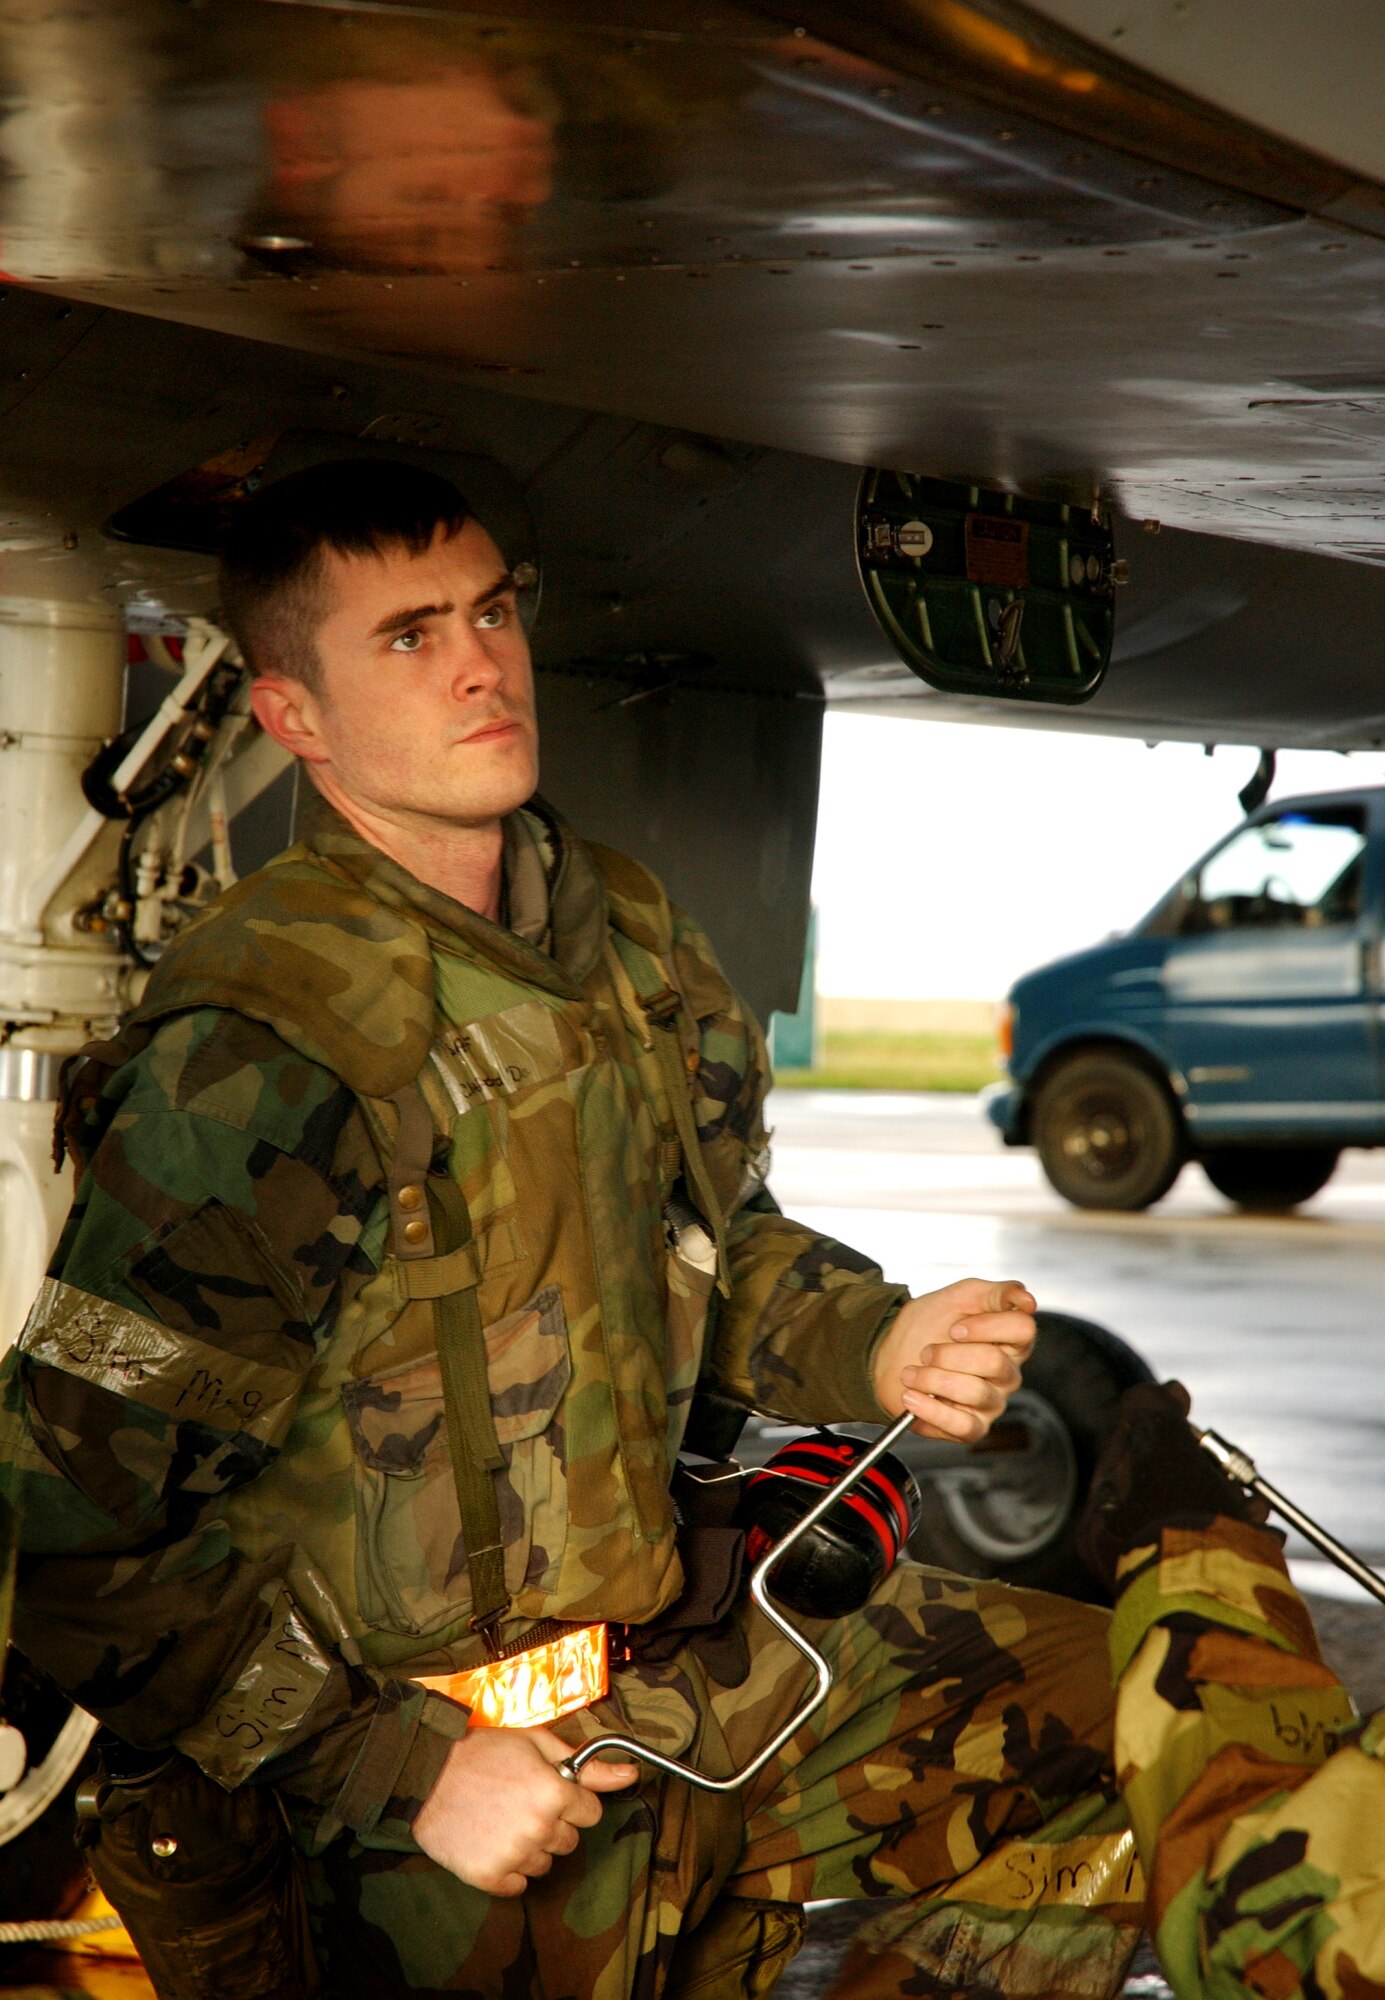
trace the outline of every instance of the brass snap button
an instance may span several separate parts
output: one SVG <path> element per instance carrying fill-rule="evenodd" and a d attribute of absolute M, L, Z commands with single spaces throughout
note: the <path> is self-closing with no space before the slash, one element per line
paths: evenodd
<path fill-rule="evenodd" d="M 414 1244 L 424 1241 L 428 1233 L 428 1224 L 423 1218 L 417 1217 L 404 1224 L 403 1235 L 407 1242 Z"/>
<path fill-rule="evenodd" d="M 412 1211 L 421 1207 L 424 1199 L 423 1191 L 418 1184 L 405 1184 L 399 1188 L 396 1198 L 399 1207 L 407 1211 Z"/>

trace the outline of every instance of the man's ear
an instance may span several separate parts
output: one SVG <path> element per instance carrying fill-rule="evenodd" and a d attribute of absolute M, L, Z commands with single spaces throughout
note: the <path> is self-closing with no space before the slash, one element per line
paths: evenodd
<path fill-rule="evenodd" d="M 313 693 L 303 682 L 291 677 L 275 675 L 261 675 L 251 685 L 251 707 L 262 729 L 293 756 L 309 763 L 325 762 L 329 754 L 319 728 L 319 705 Z"/>

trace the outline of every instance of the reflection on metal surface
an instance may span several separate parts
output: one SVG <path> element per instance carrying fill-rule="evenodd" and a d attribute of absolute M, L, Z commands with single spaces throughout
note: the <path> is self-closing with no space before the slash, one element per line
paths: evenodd
<path fill-rule="evenodd" d="M 243 267 L 410 277 L 515 269 L 622 268 L 824 252 L 829 256 L 948 252 L 976 229 L 1001 232 L 993 246 L 1126 241 L 1201 224 L 1206 205 L 1202 184 L 1173 171 L 1151 181 L 1125 156 L 1078 155 L 1030 121 L 1000 130 L 986 104 L 912 102 L 881 66 L 748 13 L 729 17 L 721 32 L 602 33 L 561 18 L 504 23 L 442 10 L 382 9 L 352 15 L 261 0 L 189 10 L 162 0 L 92 12 L 67 0 L 36 25 L 28 8 L 0 8 L 0 61 L 8 75 L 10 108 L 0 139 L 10 170 L 3 229 L 6 268 L 21 277 L 245 281 Z M 959 38 L 984 65 L 1006 71 L 1021 40 L 959 6 L 937 0 L 929 12 L 933 57 L 954 63 Z M 1032 51 L 1031 75 L 1072 95 L 1097 80 Z M 1220 205 L 1222 231 L 1267 219 L 1261 205 L 1230 195 Z"/>
<path fill-rule="evenodd" d="M 61 1054 L 29 1048 L 0 1045 L 0 1101 L 36 1102 L 57 1099 L 59 1073 L 63 1059 Z"/>
<path fill-rule="evenodd" d="M 1162 182 L 1149 166 L 1194 173 L 1222 186 L 1321 214 L 1349 209 L 1366 215 L 1373 204 L 1359 177 L 1273 128 L 1263 129 L 1208 102 L 1217 92 L 1187 94 L 1166 87 L 1130 60 L 1131 44 L 1101 33 L 1090 40 L 1038 14 L 1067 13 L 1091 0 L 1069 0 L 1067 5 L 996 0 L 808 0 L 796 10 L 813 32 L 931 80 L 943 90 L 959 89 L 1024 118 L 1038 118 L 1101 148 L 1112 145 L 1141 159 L 1141 185 L 1154 192 Z M 1262 46 L 1273 39 L 1261 30 L 1261 0 L 1227 0 L 1241 11 L 1241 32 L 1218 51 L 1217 71 L 1241 81 L 1247 21 Z M 1269 62 L 1283 71 L 1291 92 L 1296 78 L 1281 45 Z M 1208 210 L 1220 218 L 1230 205 L 1212 201 Z M 1152 28 L 1149 39 L 1166 45 L 1169 35 Z M 1095 166 L 1100 154 L 1082 156 Z M 1003 141 L 1018 135 L 1002 128 Z"/>
<path fill-rule="evenodd" d="M 1180 526 L 1385 559 L 1379 517 L 1380 409 L 1320 385 L 1379 376 L 1372 345 L 1385 244 L 1311 217 L 1385 230 L 1385 200 L 1337 168 L 1183 97 L 1040 21 L 1017 0 L 824 0 L 699 9 L 684 0 L 533 0 L 489 13 L 431 0 L 342 6 L 175 0 L 0 0 L 0 269 L 63 297 L 48 315 L 24 317 L 12 291 L 0 364 L 0 412 L 70 402 L 74 377 L 105 353 L 103 421 L 146 438 L 150 487 L 282 423 L 358 433 L 393 408 L 440 420 L 464 384 L 839 461 L 914 467 L 1081 503 L 1100 485 L 1134 513 Z M 226 349 L 206 363 L 190 338 L 150 334 L 137 410 L 113 318 L 94 341 L 92 307 L 114 308 L 267 343 L 259 359 Z M 0 494 L 0 526 L 42 564 L 67 528 L 19 484 Z M 1201 667 L 1178 704 L 1131 694 L 1142 728 L 1173 707 L 1205 735 L 1221 726 Z M 75 466 L 67 490 L 125 502 L 117 454 Z M 355 403 L 359 373 L 425 369 L 432 391 L 382 384 Z M 218 393 L 239 370 L 263 393 L 254 412 Z M 682 478 L 688 454 L 678 445 L 659 464 Z"/>
<path fill-rule="evenodd" d="M 312 251 L 322 262 L 365 271 L 459 272 L 510 254 L 516 230 L 552 193 L 554 112 L 536 79 L 480 64 L 472 68 L 448 68 L 436 76 L 343 78 L 270 99 L 265 114 L 270 170 L 267 211 L 301 229 L 301 236 L 265 240 Z"/>

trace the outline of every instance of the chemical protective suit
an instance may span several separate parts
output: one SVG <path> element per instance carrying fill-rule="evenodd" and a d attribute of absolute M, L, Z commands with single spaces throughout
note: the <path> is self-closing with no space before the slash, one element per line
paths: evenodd
<path fill-rule="evenodd" d="M 725 1958 L 726 1911 L 740 1924 L 742 1970 L 701 1991 L 743 1991 L 798 1933 L 798 1905 L 815 1896 L 893 1898 L 847 1973 L 851 1993 L 1107 1994 L 1120 1984 L 1143 1890 L 1110 1772 L 1104 1613 L 903 1564 L 860 1615 L 811 1628 L 839 1675 L 828 1705 L 744 1794 L 716 1799 L 655 1777 L 607 1802 L 600 1824 L 520 1900 L 488 1899 L 423 1856 L 409 1832 L 468 1711 L 419 1683 L 482 1658 L 477 1619 L 505 1644 L 550 1618 L 642 1627 L 672 1615 L 674 1643 L 615 1673 L 609 1698 L 557 1725 L 573 1743 L 615 1726 L 716 1773 L 743 1763 L 796 1708 L 808 1678 L 801 1657 L 742 1600 L 720 1607 L 720 1651 L 675 1637 L 683 1574 L 668 1483 L 696 1383 L 801 1420 L 879 1419 L 871 1351 L 906 1296 L 863 1257 L 781 1216 L 764 1193 L 764 1046 L 700 933 L 637 863 L 580 842 L 544 809 L 505 820 L 505 923 L 495 925 L 414 879 L 321 807 L 306 840 L 236 888 L 172 945 L 127 1029 L 75 1072 L 66 1126 L 85 1172 L 49 1277 L 4 1375 L 5 1444 L 24 1524 L 16 1639 L 69 1693 L 132 1744 L 175 1746 L 225 1788 L 272 1783 L 290 1810 L 333 1992 L 655 1996 Z M 686 1257 L 665 1218 L 678 1191 L 705 1222 L 715 1257 Z"/>

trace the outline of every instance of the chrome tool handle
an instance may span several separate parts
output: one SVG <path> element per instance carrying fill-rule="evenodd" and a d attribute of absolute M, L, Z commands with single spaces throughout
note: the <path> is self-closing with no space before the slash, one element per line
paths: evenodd
<path fill-rule="evenodd" d="M 1385 1580 L 1333 1537 L 1261 1476 L 1249 1455 L 1211 1430 L 1199 1430 L 1197 1434 L 1199 1442 L 1231 1479 L 1255 1492 L 1340 1568 L 1380 1602 L 1385 1603 Z"/>
<path fill-rule="evenodd" d="M 585 1764 L 602 1752 L 618 1751 L 711 1793 L 731 1793 L 751 1780 L 819 1709 L 833 1684 L 833 1673 L 827 1661 L 769 1600 L 766 1578 L 783 1555 L 908 1432 L 915 1420 L 907 1411 L 872 1444 L 857 1462 L 824 1492 L 818 1502 L 762 1557 L 752 1573 L 749 1593 L 771 1623 L 793 1643 L 815 1669 L 815 1687 L 795 1714 L 750 1762 L 727 1778 L 715 1779 L 625 1736 L 612 1733 L 589 1741 L 556 1767 L 560 1776 L 574 1780 Z"/>

